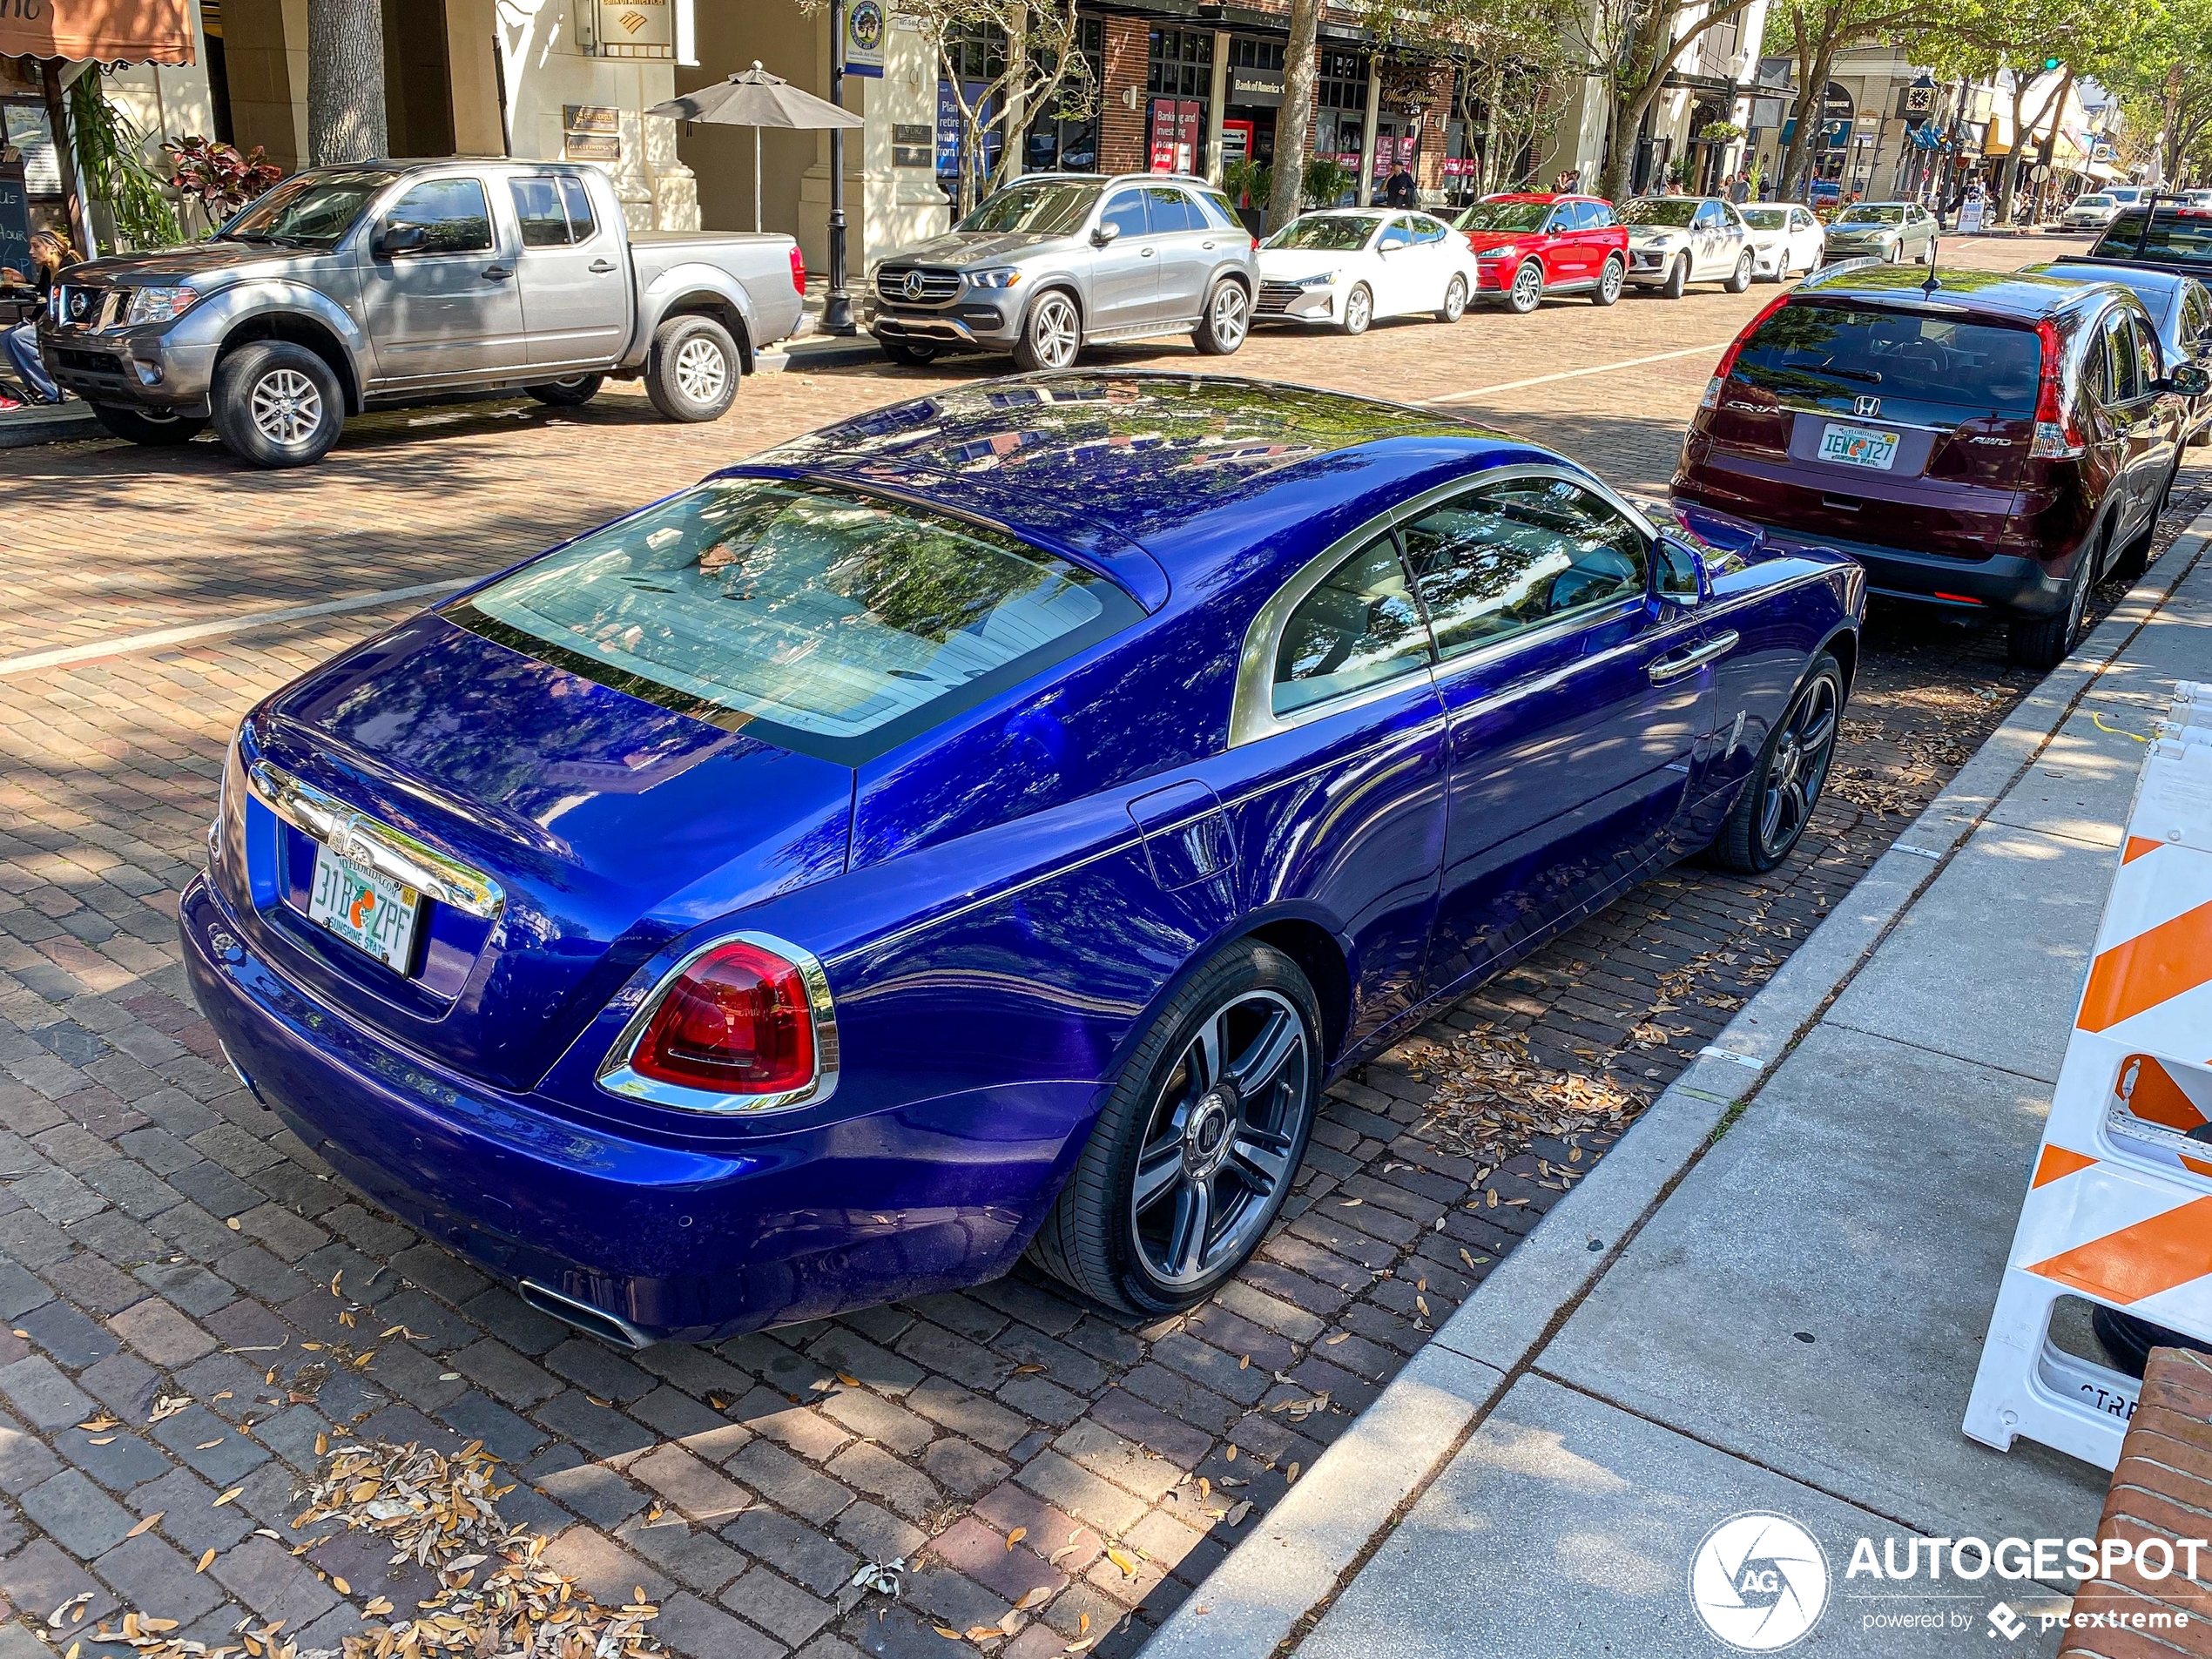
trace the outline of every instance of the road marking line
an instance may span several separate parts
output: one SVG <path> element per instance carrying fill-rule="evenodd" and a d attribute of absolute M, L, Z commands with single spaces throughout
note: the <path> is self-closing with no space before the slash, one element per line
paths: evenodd
<path fill-rule="evenodd" d="M 207 622 L 124 636 L 113 639 L 0 658 L 0 677 L 191 642 L 258 627 L 443 595 L 467 585 L 469 579 L 444 581 L 369 593 L 307 605 L 272 610 Z"/>
<path fill-rule="evenodd" d="M 1693 355 L 1711 354 L 1716 358 L 1730 342 L 1723 341 L 1713 345 L 1695 347 L 1609 364 L 1565 371 L 1420 400 L 1426 404 L 1443 404 L 1475 401 L 1487 396 L 1564 380 L 1605 374 Z"/>

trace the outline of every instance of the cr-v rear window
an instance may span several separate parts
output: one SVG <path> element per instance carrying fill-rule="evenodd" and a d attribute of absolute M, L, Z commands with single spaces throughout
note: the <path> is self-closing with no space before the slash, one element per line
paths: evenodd
<path fill-rule="evenodd" d="M 2040 368 L 2040 337 L 2027 327 L 1962 320 L 1953 316 L 1859 306 L 1845 301 L 1809 302 L 1792 300 L 1764 322 L 1738 354 L 1737 374 L 1777 394 L 1825 396 L 1868 395 L 2025 416 L 2035 408 Z"/>
<path fill-rule="evenodd" d="M 2090 253 L 2092 258 L 2144 260 L 2201 267 L 2212 273 L 2212 213 L 2199 210 L 2182 212 L 2162 209 L 2124 213 L 2106 230 Z"/>
<path fill-rule="evenodd" d="M 819 484 L 727 479 L 707 483 L 547 555 L 444 612 L 455 623 L 528 655 L 731 730 L 745 727 L 768 742 L 846 765 L 857 764 L 1122 628 L 1143 612 L 1110 581 L 995 529 L 927 509 Z"/>

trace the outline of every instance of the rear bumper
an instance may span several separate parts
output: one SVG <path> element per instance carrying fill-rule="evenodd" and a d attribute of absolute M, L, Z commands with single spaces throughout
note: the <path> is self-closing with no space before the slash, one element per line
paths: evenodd
<path fill-rule="evenodd" d="M 1010 1267 L 1049 1204 L 1097 1091 L 1096 1083 L 1049 1083 L 976 1091 L 842 1121 L 814 1121 L 690 1145 L 672 1144 L 556 1111 L 536 1096 L 495 1090 L 388 1042 L 310 998 L 250 952 L 205 874 L 187 884 L 179 906 L 179 940 L 194 996 L 248 1087 L 348 1182 L 424 1232 L 513 1283 L 542 1287 L 601 1315 L 622 1341 L 705 1340 L 994 1277 Z M 994 1137 L 999 1155 L 946 1163 L 951 1145 L 974 1156 Z"/>

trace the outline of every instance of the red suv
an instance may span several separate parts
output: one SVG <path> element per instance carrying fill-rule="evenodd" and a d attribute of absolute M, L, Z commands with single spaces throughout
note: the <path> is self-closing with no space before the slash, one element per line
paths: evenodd
<path fill-rule="evenodd" d="M 2007 617 L 2012 660 L 2040 668 L 2057 664 L 2078 639 L 2089 587 L 2103 574 L 2139 575 L 2178 467 L 2187 401 L 2212 383 L 2195 365 L 2163 373 L 2156 333 L 2140 300 L 2117 285 L 2059 282 L 2027 273 L 1916 270 L 1862 262 L 1830 268 L 1768 305 L 1724 354 L 1693 418 L 1671 487 L 1675 496 L 1844 550 L 1867 568 L 1871 591 Z"/>
<path fill-rule="evenodd" d="M 1611 306 L 1619 298 L 1628 266 L 1628 232 L 1615 221 L 1610 204 L 1590 197 L 1528 193 L 1490 196 L 1467 208 L 1454 222 L 1478 258 L 1477 297 L 1502 298 L 1507 307 L 1516 314 L 1532 313 L 1546 293 L 1585 293 L 1596 305 Z"/>

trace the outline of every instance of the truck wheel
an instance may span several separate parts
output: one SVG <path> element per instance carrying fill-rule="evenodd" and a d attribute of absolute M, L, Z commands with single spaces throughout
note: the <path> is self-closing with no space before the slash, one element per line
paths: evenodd
<path fill-rule="evenodd" d="M 734 401 L 741 368 L 738 349 L 727 330 L 711 317 L 692 314 L 666 319 L 655 332 L 644 380 L 650 400 L 663 416 L 674 421 L 701 422 L 719 419 Z"/>
<path fill-rule="evenodd" d="M 207 426 L 207 420 L 103 404 L 93 404 L 92 412 L 109 434 L 145 447 L 173 447 L 188 443 Z"/>
<path fill-rule="evenodd" d="M 592 400 L 602 388 L 605 376 L 599 374 L 584 374 L 560 381 L 529 386 L 524 388 L 529 396 L 550 407 L 560 408 L 580 407 Z"/>
<path fill-rule="evenodd" d="M 274 469 L 304 466 L 316 462 L 335 443 L 345 418 L 343 394 L 335 374 L 320 356 L 305 347 L 282 340 L 250 342 L 220 361 L 211 400 L 218 437 L 234 455 L 258 466 Z"/>

